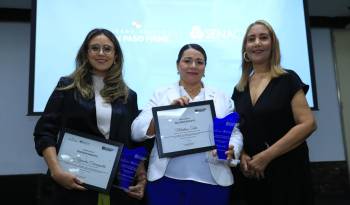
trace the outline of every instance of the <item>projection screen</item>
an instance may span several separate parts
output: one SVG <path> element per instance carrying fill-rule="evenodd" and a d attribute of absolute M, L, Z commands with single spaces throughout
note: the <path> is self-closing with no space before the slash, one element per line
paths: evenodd
<path fill-rule="evenodd" d="M 40 114 L 43 110 L 50 95 L 61 76 L 69 75 L 75 68 L 75 56 L 87 33 L 94 28 L 105 28 L 111 30 L 118 38 L 121 44 L 125 59 L 123 74 L 128 86 L 137 92 L 139 109 L 143 108 L 156 88 L 176 82 L 179 78 L 176 68 L 176 60 L 179 49 L 186 43 L 197 43 L 203 46 L 207 53 L 208 61 L 203 81 L 207 84 L 222 90 L 230 97 L 234 87 L 238 81 L 241 73 L 241 49 L 243 36 L 248 25 L 258 19 L 263 19 L 269 22 L 274 28 L 280 41 L 283 67 L 297 72 L 305 83 L 312 87 L 306 96 L 310 107 L 317 108 L 313 71 L 313 66 L 310 41 L 308 39 L 309 33 L 306 19 L 308 18 L 303 0 L 167 0 L 73 0 L 34 0 L 32 24 L 31 49 L 31 78 L 29 102 L 29 114 Z"/>

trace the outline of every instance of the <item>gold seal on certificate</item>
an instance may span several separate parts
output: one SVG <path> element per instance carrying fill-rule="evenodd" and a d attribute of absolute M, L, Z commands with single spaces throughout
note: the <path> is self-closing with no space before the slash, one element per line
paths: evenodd
<path fill-rule="evenodd" d="M 171 157 L 194 153 L 206 151 L 213 149 L 215 149 L 213 126 L 213 119 L 215 116 L 215 112 L 214 105 L 212 100 L 203 101 L 190 103 L 186 106 L 174 105 L 156 107 L 152 108 L 154 123 L 155 121 L 156 135 L 156 139 L 159 157 Z"/>
<path fill-rule="evenodd" d="M 59 145 L 58 160 L 61 167 L 66 171 L 76 176 L 85 184 L 82 185 L 88 189 L 96 190 L 100 192 L 109 192 L 116 172 L 118 163 L 123 146 L 121 143 L 112 142 L 100 137 L 97 137 L 71 130 L 66 129 L 61 133 Z"/>

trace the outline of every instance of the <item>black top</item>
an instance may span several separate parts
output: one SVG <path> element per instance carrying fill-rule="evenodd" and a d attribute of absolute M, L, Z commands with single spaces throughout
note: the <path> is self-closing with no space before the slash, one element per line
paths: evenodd
<path fill-rule="evenodd" d="M 34 133 L 35 139 L 35 146 L 39 155 L 42 155 L 42 151 L 49 146 L 56 146 L 57 138 L 59 131 L 63 128 L 67 128 L 89 134 L 99 136 L 104 138 L 103 134 L 99 131 L 97 125 L 95 99 L 84 99 L 76 89 L 60 90 L 55 89 L 49 99 L 42 115 L 36 125 Z M 116 141 L 131 146 L 131 123 L 138 113 L 137 96 L 135 92 L 129 89 L 129 93 L 127 103 L 123 105 L 123 99 L 117 99 L 112 102 L 112 113 L 110 131 L 110 140 Z M 64 77 L 59 80 L 57 87 L 63 87 L 71 83 L 72 79 Z"/>
<path fill-rule="evenodd" d="M 295 124 L 292 111 L 291 102 L 293 97 L 299 89 L 303 89 L 306 94 L 308 86 L 303 83 L 295 72 L 287 69 L 287 73 L 277 78 L 272 79 L 259 97 L 254 106 L 252 103 L 249 90 L 249 83 L 243 92 L 239 92 L 235 87 L 232 97 L 234 101 L 236 110 L 240 115 L 241 119 L 240 128 L 244 138 L 244 148 L 247 154 L 251 156 L 263 150 L 268 146 L 273 144 L 287 133 Z"/>
<path fill-rule="evenodd" d="M 67 128 L 103 138 L 103 134 L 98 130 L 96 115 L 95 98 L 89 99 L 83 98 L 78 91 L 75 89 L 61 90 L 55 89 L 49 99 L 42 115 L 37 122 L 34 133 L 35 148 L 39 155 L 42 155 L 42 151 L 49 146 L 57 146 L 57 138 L 59 133 L 63 128 Z M 131 124 L 138 114 L 137 97 L 135 92 L 129 89 L 129 94 L 127 99 L 127 103 L 124 104 L 121 98 L 115 100 L 111 103 L 112 109 L 110 132 L 110 140 L 116 141 L 124 144 L 125 146 L 130 147 L 135 145 L 131 140 Z M 86 204 L 97 204 L 97 193 L 90 191 L 75 191 L 67 190 L 57 185 L 55 190 L 54 197 L 56 201 L 52 201 L 49 203 L 64 204 Z M 131 200 L 122 191 L 112 188 L 111 191 L 111 202 L 115 201 Z M 56 88 L 64 87 L 72 82 L 72 78 L 62 77 L 59 81 Z"/>
<path fill-rule="evenodd" d="M 249 82 L 243 92 L 239 92 L 235 87 L 232 97 L 234 101 L 236 110 L 239 114 L 241 119 L 240 124 L 240 129 L 243 135 L 244 149 L 247 154 L 252 157 L 256 154 L 266 149 L 277 141 L 287 133 L 296 124 L 293 117 L 291 102 L 296 92 L 302 89 L 306 93 L 309 87 L 303 83 L 297 74 L 291 70 L 286 70 L 287 73 L 271 80 L 257 100 L 255 105 L 252 104 L 249 88 Z M 265 170 L 265 180 L 255 181 L 257 183 L 250 186 L 251 194 L 256 194 L 266 198 L 266 203 L 275 204 L 285 204 L 286 195 L 292 196 L 296 195 L 294 201 L 287 204 L 309 204 L 300 201 L 310 201 L 310 196 L 304 196 L 300 197 L 299 195 L 311 194 L 311 183 L 309 175 L 309 166 L 308 149 L 305 141 L 296 148 L 272 161 Z M 300 191 L 290 190 L 293 185 L 297 185 L 294 188 Z M 278 196 L 282 198 L 278 201 Z M 259 204 L 263 204 L 262 199 Z M 309 177 L 309 179 L 304 178 Z M 261 188 L 255 189 L 257 187 Z"/>

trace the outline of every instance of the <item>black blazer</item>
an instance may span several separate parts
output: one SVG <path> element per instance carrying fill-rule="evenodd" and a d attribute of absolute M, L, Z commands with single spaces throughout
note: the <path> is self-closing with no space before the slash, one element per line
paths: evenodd
<path fill-rule="evenodd" d="M 90 100 L 84 99 L 76 89 L 70 89 L 62 91 L 55 89 L 51 95 L 48 101 L 44 111 L 37 123 L 34 132 L 35 147 L 38 154 L 42 156 L 42 151 L 49 146 L 56 146 L 59 132 L 64 128 L 67 128 L 94 135 L 104 137 L 97 127 L 95 99 L 93 98 Z M 129 89 L 129 93 L 126 104 L 123 103 L 123 99 L 117 99 L 112 102 L 112 113 L 110 131 L 110 140 L 120 142 L 129 147 L 133 144 L 131 141 L 131 126 L 132 122 L 138 113 L 137 96 L 133 90 Z M 72 78 L 62 77 L 59 81 L 57 87 L 66 86 L 72 82 Z"/>

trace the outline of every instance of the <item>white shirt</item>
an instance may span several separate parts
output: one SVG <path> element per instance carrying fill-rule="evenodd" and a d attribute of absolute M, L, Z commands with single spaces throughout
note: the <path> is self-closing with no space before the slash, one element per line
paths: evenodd
<path fill-rule="evenodd" d="M 92 76 L 95 97 L 95 101 L 96 113 L 97 124 L 99 131 L 103 134 L 106 139 L 109 139 L 110 127 L 111 118 L 112 112 L 112 108 L 110 103 L 106 103 L 102 97 L 100 93 L 100 92 L 104 86 L 103 77 L 95 75 Z"/>
<path fill-rule="evenodd" d="M 152 111 L 152 107 L 167 105 L 171 104 L 172 100 L 180 98 L 179 86 L 179 82 L 174 83 L 174 84 L 157 89 L 148 103 L 132 124 L 132 140 L 139 142 L 155 137 L 146 134 L 153 116 Z M 229 166 L 233 164 L 219 162 L 212 154 L 209 150 L 206 154 L 211 174 L 216 183 L 221 186 L 228 186 L 233 184 L 233 176 Z M 233 101 L 222 92 L 204 85 L 205 94 L 205 100 L 213 100 L 215 109 L 216 116 L 219 118 L 225 117 L 229 113 L 233 112 L 234 108 Z M 151 152 L 149 159 L 149 164 L 147 178 L 150 181 L 154 181 L 164 176 L 170 158 L 159 158 L 157 145 L 155 144 Z M 234 146 L 234 155 L 238 160 L 243 144 L 243 139 L 242 135 L 237 127 L 235 127 L 231 135 L 229 144 Z"/>
<path fill-rule="evenodd" d="M 176 179 L 183 180 L 191 180 L 204 183 L 210 184 L 217 185 L 217 184 L 213 178 L 208 163 L 207 156 L 206 158 L 207 153 L 205 152 L 198 153 L 186 155 L 175 157 L 170 159 L 165 172 L 165 176 Z M 205 95 L 203 88 L 198 95 L 192 99 L 186 91 L 183 86 L 180 86 L 180 96 L 187 96 L 190 100 L 190 102 L 202 101 L 205 100 Z"/>

